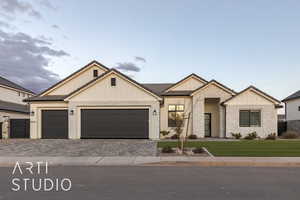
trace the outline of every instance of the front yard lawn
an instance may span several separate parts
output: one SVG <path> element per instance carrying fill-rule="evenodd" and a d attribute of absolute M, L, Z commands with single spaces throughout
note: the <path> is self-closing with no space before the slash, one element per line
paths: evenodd
<path fill-rule="evenodd" d="M 241 140 L 243 141 L 189 141 L 186 143 L 186 147 L 205 147 L 215 156 L 236 156 L 257 157 L 300 157 L 300 140 L 286 140 L 266 141 L 262 140 L 248 141 Z M 158 147 L 162 147 L 167 146 L 176 147 L 178 142 L 174 141 L 161 141 L 158 143 Z"/>

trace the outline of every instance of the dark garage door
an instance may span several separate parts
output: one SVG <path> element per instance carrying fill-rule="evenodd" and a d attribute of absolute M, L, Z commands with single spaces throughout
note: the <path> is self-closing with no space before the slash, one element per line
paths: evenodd
<path fill-rule="evenodd" d="M 67 139 L 68 137 L 68 111 L 66 110 L 43 110 L 42 113 L 42 139 Z"/>
<path fill-rule="evenodd" d="M 30 136 L 30 120 L 28 119 L 10 119 L 10 138 L 29 138 Z"/>
<path fill-rule="evenodd" d="M 87 138 L 120 139 L 147 139 L 149 134 L 148 113 L 148 109 L 82 109 L 81 112 L 81 138 Z"/>

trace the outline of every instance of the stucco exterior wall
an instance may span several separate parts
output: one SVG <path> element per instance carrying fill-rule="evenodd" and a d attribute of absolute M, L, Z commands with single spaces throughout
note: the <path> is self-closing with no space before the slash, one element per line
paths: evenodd
<path fill-rule="evenodd" d="M 171 105 L 176 105 L 181 104 L 179 105 L 184 105 L 184 109 L 185 117 L 188 117 L 188 113 L 192 113 L 192 98 L 190 97 L 165 97 L 164 100 L 164 105 L 161 106 L 160 111 L 160 130 L 163 131 L 170 131 L 169 135 L 167 137 L 171 136 L 175 134 L 174 128 L 170 127 L 168 127 L 168 106 Z M 183 134 L 186 134 L 187 130 L 188 131 L 188 135 L 192 134 L 192 114 L 190 114 L 190 117 L 189 124 L 187 119 L 185 119 L 184 124 L 183 130 Z"/>
<path fill-rule="evenodd" d="M 11 119 L 29 119 L 29 114 L 26 114 L 14 112 L 8 112 L 0 111 L 0 122 L 3 122 L 3 117 L 6 116 L 7 116 Z"/>
<path fill-rule="evenodd" d="M 205 98 L 218 98 L 221 100 L 218 102 L 222 102 L 230 98 L 232 95 L 214 84 L 211 84 L 201 90 L 197 93 L 194 94 L 193 99 L 193 133 L 202 138 L 205 136 L 205 123 L 204 119 L 205 105 Z M 225 112 L 224 107 L 223 109 L 221 105 L 219 105 L 220 120 L 219 137 L 224 137 L 225 135 Z"/>
<path fill-rule="evenodd" d="M 62 85 L 56 89 L 46 94 L 49 95 L 65 95 L 70 93 L 80 87 L 87 83 L 93 79 L 94 79 L 93 72 L 93 70 L 98 70 L 98 74 L 99 76 L 106 71 L 103 70 L 103 69 L 96 66 L 93 66 L 73 77 L 71 77 Z"/>
<path fill-rule="evenodd" d="M 42 135 L 41 131 L 42 129 L 42 120 L 41 113 L 42 115 L 42 110 L 53 110 L 68 109 L 68 104 L 65 102 L 45 102 L 41 103 L 31 103 L 30 106 L 30 111 L 32 111 L 36 114 L 32 115 L 30 115 L 30 138 L 33 139 L 40 139 Z"/>
<path fill-rule="evenodd" d="M 231 137 L 231 133 L 240 133 L 244 136 L 250 133 L 255 131 L 260 137 L 266 137 L 268 134 L 275 133 L 277 134 L 277 111 L 274 104 L 268 100 L 254 92 L 249 90 L 243 93 L 230 101 L 226 104 L 226 118 L 227 122 L 226 129 L 226 137 Z M 261 110 L 261 127 L 239 127 L 239 110 Z"/>
<path fill-rule="evenodd" d="M 0 100 L 14 103 L 21 104 L 27 104 L 23 102 L 23 99 L 30 97 L 31 95 L 28 94 L 23 92 L 19 91 L 0 86 Z M 19 97 L 19 92 L 20 92 L 20 96 Z"/>
<path fill-rule="evenodd" d="M 226 107 L 226 123 L 227 121 L 226 130 L 226 137 L 232 137 L 231 133 L 241 133 L 243 137 L 250 133 L 256 131 L 257 135 L 263 138 L 265 138 L 268 134 L 275 133 L 277 134 L 277 110 L 276 110 L 274 105 L 270 105 L 230 105 Z M 261 127 L 240 127 L 239 124 L 239 111 L 242 110 L 246 110 L 244 109 L 255 110 L 261 110 Z"/>
<path fill-rule="evenodd" d="M 171 91 L 188 90 L 194 90 L 202 86 L 203 84 L 204 86 L 204 83 L 195 78 L 191 77 L 193 78 L 190 78 L 184 81 L 173 88 L 172 87 Z"/>
<path fill-rule="evenodd" d="M 286 102 L 286 117 L 287 121 L 298 120 L 300 120 L 300 113 L 299 109 L 300 103 L 300 98 L 298 99 L 290 100 Z"/>

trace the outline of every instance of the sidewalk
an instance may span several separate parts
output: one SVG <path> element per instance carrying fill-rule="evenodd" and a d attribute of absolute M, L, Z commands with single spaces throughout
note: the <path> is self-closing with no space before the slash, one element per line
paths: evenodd
<path fill-rule="evenodd" d="M 300 167 L 300 157 L 141 157 L 136 157 L 0 157 L 0 167 L 14 166 L 17 161 L 22 165 L 26 165 L 26 162 L 31 162 L 35 163 L 39 161 L 42 162 L 48 162 L 48 166 L 178 166 L 182 165 L 187 166 L 249 166 L 282 167 Z"/>

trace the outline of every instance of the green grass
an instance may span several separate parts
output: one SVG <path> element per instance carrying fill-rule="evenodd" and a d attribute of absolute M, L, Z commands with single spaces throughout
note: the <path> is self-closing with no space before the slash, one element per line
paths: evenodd
<path fill-rule="evenodd" d="M 235 156 L 256 157 L 300 157 L 300 140 L 286 140 L 266 141 L 260 140 L 262 141 L 247 141 L 241 140 L 243 141 L 191 141 L 187 142 L 186 147 L 205 147 L 215 156 Z M 167 146 L 176 147 L 178 142 L 174 141 L 161 141 L 158 143 L 158 147 L 162 147 Z"/>

